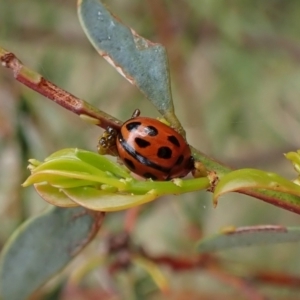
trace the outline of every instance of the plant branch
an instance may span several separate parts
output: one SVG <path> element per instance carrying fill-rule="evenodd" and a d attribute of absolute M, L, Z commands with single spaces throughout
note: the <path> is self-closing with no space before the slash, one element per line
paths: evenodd
<path fill-rule="evenodd" d="M 78 115 L 84 119 L 88 120 L 92 123 L 105 129 L 109 126 L 114 128 L 117 130 L 120 128 L 121 122 L 110 115 L 94 107 L 84 100 L 80 99 L 55 85 L 36 72 L 23 65 L 21 61 L 12 53 L 7 51 L 0 47 L 0 61 L 3 66 L 13 71 L 14 78 L 23 84 L 68 110 Z"/>
<path fill-rule="evenodd" d="M 0 61 L 3 66 L 11 70 L 18 81 L 58 104 L 68 110 L 78 115 L 82 118 L 96 125 L 105 129 L 109 126 L 119 130 L 122 122 L 108 114 L 99 110 L 85 101 L 71 94 L 52 83 L 39 74 L 23 65 L 21 61 L 12 53 L 7 51 L 0 47 Z M 263 201 L 279 207 L 295 213 L 300 214 L 300 197 L 281 192 L 260 190 L 256 189 L 240 190 L 239 193 L 245 194 L 259 199 Z M 216 172 L 217 176 L 221 177 L 232 171 L 232 169 L 209 157 L 191 146 L 194 158 L 203 163 L 207 170 Z"/>

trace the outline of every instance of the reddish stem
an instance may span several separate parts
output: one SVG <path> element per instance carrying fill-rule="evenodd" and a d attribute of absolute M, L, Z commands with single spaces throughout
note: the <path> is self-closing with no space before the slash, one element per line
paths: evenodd
<path fill-rule="evenodd" d="M 115 118 L 103 112 L 98 110 L 85 101 L 76 97 L 47 80 L 39 74 L 25 67 L 22 63 L 13 53 L 5 51 L 4 52 L 0 50 L 0 60 L 3 66 L 11 69 L 16 79 L 31 89 L 37 92 L 70 111 L 71 111 L 78 115 L 83 116 L 83 115 L 91 118 L 95 121 L 95 125 L 99 126 L 105 129 L 109 126 L 117 130 L 119 130 L 122 123 Z"/>

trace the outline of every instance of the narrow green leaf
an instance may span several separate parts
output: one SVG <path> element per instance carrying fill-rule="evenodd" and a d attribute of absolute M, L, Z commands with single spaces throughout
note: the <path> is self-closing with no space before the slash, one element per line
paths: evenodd
<path fill-rule="evenodd" d="M 95 181 L 82 179 L 82 178 L 86 178 L 86 174 L 84 174 L 76 172 L 69 172 L 55 171 L 47 170 L 37 173 L 36 173 L 30 176 L 30 178 L 23 183 L 23 187 L 33 184 L 43 183 L 47 182 L 53 186 L 53 187 L 60 188 L 69 188 L 83 186 L 94 186 L 96 185 Z M 91 176 L 88 177 L 91 178 Z M 61 176 L 64 175 L 66 176 Z"/>
<path fill-rule="evenodd" d="M 58 159 L 63 158 L 72 158 L 77 159 L 76 155 L 77 151 L 81 151 L 80 149 L 74 148 L 65 148 L 60 150 L 59 150 L 53 153 L 44 160 L 45 161 L 50 161 L 55 159 L 58 158 Z M 83 151 L 85 151 L 84 149 Z"/>
<path fill-rule="evenodd" d="M 295 170 L 296 170 L 299 175 L 300 171 L 300 150 L 296 151 L 298 152 L 289 152 L 285 154 L 285 157 L 292 162 L 293 165 Z"/>
<path fill-rule="evenodd" d="M 109 212 L 114 211 L 131 208 L 136 206 L 141 205 L 154 200 L 158 197 L 158 193 L 148 193 L 143 195 L 123 194 L 110 193 L 105 191 L 100 190 L 90 187 L 79 187 L 81 188 L 63 189 L 61 190 L 73 201 L 84 207 L 92 210 Z"/>
<path fill-rule="evenodd" d="M 252 246 L 267 244 L 285 243 L 288 242 L 300 242 L 300 227 L 288 227 L 272 225 L 262 225 L 260 226 L 254 226 L 235 228 L 229 229 L 222 232 L 203 239 L 198 243 L 197 248 L 198 252 L 207 252 L 224 250 L 225 249 L 237 247 Z"/>
<path fill-rule="evenodd" d="M 131 178 L 129 171 L 125 168 L 123 167 L 119 164 L 110 160 L 106 157 L 97 153 L 92 152 L 79 149 L 76 149 L 76 151 L 75 155 L 81 160 L 91 165 L 97 166 L 99 169 L 107 171 L 118 177 L 123 178 Z"/>
<path fill-rule="evenodd" d="M 0 261 L 0 300 L 19 300 L 26 299 L 37 289 L 68 264 L 72 259 L 92 238 L 97 232 L 101 225 L 104 215 L 100 213 L 92 213 L 82 208 L 75 208 L 63 209 L 55 207 L 50 209 L 43 214 L 26 222 L 14 232 L 10 239 L 6 244 L 1 254 Z"/>
<path fill-rule="evenodd" d="M 300 186 L 282 177 L 277 174 L 263 171 L 255 169 L 242 169 L 233 171 L 221 178 L 215 189 L 214 194 L 214 204 L 216 205 L 219 197 L 225 193 L 236 191 L 243 191 L 255 188 L 267 190 L 276 191 L 287 193 L 293 195 L 300 196 Z M 289 203 L 288 200 L 285 202 Z"/>
<path fill-rule="evenodd" d="M 118 164 L 112 161 L 105 156 L 97 153 L 84 150 L 76 148 L 65 148 L 67 149 L 62 149 L 52 154 L 43 161 L 48 162 L 58 160 L 60 164 L 64 159 L 69 160 L 74 160 L 81 161 L 98 169 L 103 171 L 107 171 L 119 177 L 126 178 L 130 178 L 129 171 L 125 168 Z"/>
<path fill-rule="evenodd" d="M 92 164 L 85 163 L 85 162 L 78 159 L 61 157 L 62 158 L 57 158 L 53 160 L 48 160 L 38 166 L 32 170 L 32 174 L 37 173 L 44 170 L 61 170 L 74 171 L 85 172 L 89 174 L 95 174 L 93 175 L 103 176 L 105 172 L 101 170 L 96 166 Z"/>
<path fill-rule="evenodd" d="M 23 184 L 24 187 L 29 185 L 38 183 L 47 182 L 54 185 L 63 183 L 62 179 L 65 178 L 75 179 L 74 184 L 76 186 L 75 182 L 78 182 L 75 180 L 80 180 L 87 181 L 89 186 L 91 182 L 97 183 L 108 184 L 117 187 L 121 189 L 127 185 L 118 179 L 107 176 L 103 176 L 91 175 L 83 172 L 67 171 L 49 170 L 45 170 L 37 173 L 31 174 L 28 178 Z M 77 186 L 81 186 L 80 182 Z"/>
<path fill-rule="evenodd" d="M 78 204 L 71 200 L 60 190 L 62 189 L 57 188 L 45 183 L 41 184 L 35 184 L 34 186 L 38 194 L 46 201 L 50 204 L 60 207 L 66 207 L 64 208 L 72 207 L 76 207 L 79 205 Z"/>

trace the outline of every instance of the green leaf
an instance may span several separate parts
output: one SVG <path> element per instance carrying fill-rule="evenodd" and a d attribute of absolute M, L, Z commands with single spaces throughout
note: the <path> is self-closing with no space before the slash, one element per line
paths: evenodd
<path fill-rule="evenodd" d="M 52 185 L 58 187 L 72 187 L 81 186 L 85 183 L 87 185 L 106 184 L 120 188 L 124 188 L 125 184 L 118 179 L 122 178 L 124 179 L 131 178 L 130 174 L 123 168 L 117 164 L 98 154 L 78 149 L 63 149 L 46 158 L 44 162 L 37 165 L 30 165 L 31 174 L 23 184 L 23 186 L 27 186 L 38 183 L 47 182 Z"/>
<path fill-rule="evenodd" d="M 38 166 L 32 170 L 32 174 L 46 170 L 60 170 L 65 171 L 63 170 L 74 171 L 78 171 L 83 173 L 94 174 L 98 176 L 103 176 L 105 172 L 101 170 L 95 166 L 84 162 L 78 159 L 61 157 L 62 158 L 57 158 L 53 160 L 48 160 Z"/>
<path fill-rule="evenodd" d="M 95 180 L 86 180 L 86 178 L 93 179 L 97 179 L 100 177 L 90 176 L 85 175 L 87 174 L 72 171 L 68 172 L 66 171 L 64 172 L 60 171 L 46 170 L 41 172 L 33 174 L 24 182 L 23 186 L 25 187 L 29 185 L 47 182 L 53 186 L 59 188 L 69 188 L 73 187 L 84 186 L 95 185 Z"/>
<path fill-rule="evenodd" d="M 50 209 L 43 214 L 26 222 L 17 229 L 6 244 L 1 254 L 0 261 L 0 299 L 5 300 L 19 300 L 26 299 L 38 288 L 45 283 L 69 263 L 75 255 L 87 245 L 100 228 L 104 215 L 100 213 L 92 213 L 82 208 L 75 208 L 63 209 L 54 207 Z"/>
<path fill-rule="evenodd" d="M 58 159 L 61 163 L 61 159 L 65 158 L 68 159 L 81 161 L 87 163 L 87 164 L 95 167 L 100 170 L 109 172 L 113 174 L 118 177 L 125 178 L 131 178 L 127 169 L 106 158 L 106 157 L 97 153 L 84 150 L 76 148 L 65 148 L 67 149 L 62 149 L 52 154 L 44 160 L 45 162 L 52 161 Z"/>
<path fill-rule="evenodd" d="M 42 184 L 35 184 L 34 186 L 38 194 L 46 201 L 50 204 L 60 207 L 64 207 L 68 208 L 69 207 L 75 207 L 79 205 L 77 204 L 68 197 L 58 188 L 56 188 L 48 184 L 44 183 Z"/>
<path fill-rule="evenodd" d="M 126 194 L 122 194 L 110 193 L 90 187 L 79 187 L 81 188 L 63 189 L 61 190 L 73 201 L 79 205 L 92 210 L 100 211 L 104 211 L 108 212 L 121 210 L 126 209 L 147 203 L 154 200 L 158 197 L 158 193 L 147 193 L 143 195 Z"/>
<path fill-rule="evenodd" d="M 293 195 L 300 196 L 300 186 L 282 177 L 277 174 L 263 171 L 255 169 L 241 169 L 229 173 L 223 177 L 221 179 L 217 185 L 214 192 L 214 204 L 216 205 L 219 197 L 224 194 L 230 192 L 237 192 L 244 191 L 256 188 L 259 189 L 275 191 L 287 193 Z M 288 204 L 290 200 L 282 200 Z M 295 204 L 294 202 L 291 204 Z"/>
<path fill-rule="evenodd" d="M 293 165 L 295 170 L 296 170 L 299 175 L 300 171 L 300 150 L 296 151 L 298 152 L 289 152 L 285 154 L 285 157 L 291 161 Z"/>
<path fill-rule="evenodd" d="M 230 248 L 236 247 L 253 246 L 267 244 L 271 244 L 291 242 L 300 242 L 300 227 L 288 227 L 272 225 L 262 225 L 260 226 L 254 226 L 235 228 L 227 229 L 222 232 L 203 239 L 198 243 L 197 248 L 198 252 L 205 252 L 218 251 Z"/>
<path fill-rule="evenodd" d="M 136 180 L 122 167 L 116 162 L 109 161 L 105 156 L 79 149 L 64 149 L 50 155 L 44 162 L 39 162 L 31 159 L 30 162 L 34 162 L 29 167 L 31 174 L 22 186 L 27 186 L 33 184 L 42 198 L 53 205 L 64 207 L 72 207 L 79 205 L 92 210 L 101 211 L 113 211 L 126 209 L 143 204 L 156 199 L 162 195 L 173 194 L 179 194 L 206 189 L 210 186 L 210 182 L 208 178 L 204 177 L 192 179 L 175 179 L 171 181 L 166 181 Z"/>
<path fill-rule="evenodd" d="M 55 186 L 62 187 L 68 187 L 72 185 L 75 186 L 80 186 L 85 185 L 80 182 L 82 181 L 87 183 L 87 185 L 95 185 L 95 183 L 101 183 L 110 184 L 121 188 L 124 187 L 124 183 L 120 182 L 117 178 L 110 178 L 112 177 L 102 175 L 102 176 L 90 174 L 83 172 L 70 171 L 66 170 L 62 171 L 49 169 L 35 173 L 29 176 L 27 180 L 23 184 L 24 188 L 25 187 L 32 184 L 38 183 L 47 182 Z M 63 186 L 65 182 L 67 186 Z M 71 180 L 64 180 L 69 178 Z"/>
<path fill-rule="evenodd" d="M 75 154 L 80 160 L 85 162 L 88 164 L 96 166 L 100 169 L 112 173 L 114 176 L 122 178 L 131 178 L 129 171 L 125 168 L 119 164 L 108 159 L 104 156 L 97 153 L 92 152 L 78 149 L 76 149 Z"/>
<path fill-rule="evenodd" d="M 178 128 L 180 132 L 184 132 L 174 114 L 173 104 L 170 85 L 168 60 L 165 48 L 162 45 L 154 43 L 138 35 L 135 31 L 121 23 L 119 19 L 115 18 L 99 0 L 78 0 L 78 11 L 79 19 L 84 31 L 92 44 L 99 53 L 122 75 L 131 83 L 137 86 L 141 91 L 156 107 L 159 111 L 174 127 Z"/>

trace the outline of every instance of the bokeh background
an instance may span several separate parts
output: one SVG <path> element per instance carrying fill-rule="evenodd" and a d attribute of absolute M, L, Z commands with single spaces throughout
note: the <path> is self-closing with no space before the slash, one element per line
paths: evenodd
<path fill-rule="evenodd" d="M 299 103 L 300 87 L 300 2 L 296 0 L 285 1 L 279 0 L 266 1 L 162 0 L 112 0 L 106 2 L 114 13 L 141 35 L 152 41 L 163 44 L 168 50 L 174 102 L 178 117 L 186 130 L 189 143 L 207 154 L 226 164 L 236 168 L 251 167 L 276 172 L 292 179 L 296 175 L 282 154 L 299 148 L 300 107 Z M 121 120 L 128 119 L 135 108 L 139 108 L 144 116 L 158 117 L 158 113 L 139 91 L 122 77 L 92 48 L 81 29 L 77 17 L 75 1 L 69 0 L 0 0 L 0 43 L 2 47 L 14 53 L 27 65 L 61 87 Z M 26 168 L 28 159 L 33 157 L 42 160 L 51 153 L 62 148 L 73 147 L 96 150 L 97 139 L 102 132 L 99 128 L 86 123 L 74 115 L 15 81 L 10 72 L 2 67 L 0 74 L 0 244 L 4 244 L 16 227 L 26 219 L 43 211 L 48 205 L 37 195 L 32 187 L 24 189 L 19 186 L 29 173 Z M 152 253 L 192 255 L 196 239 L 219 231 L 224 226 L 232 225 L 239 226 L 265 224 L 300 225 L 299 216 L 246 196 L 232 194 L 224 196 L 215 210 L 212 206 L 211 195 L 205 192 L 199 192 L 177 197 L 166 197 L 144 207 L 133 232 L 134 239 Z M 242 276 L 246 269 L 265 269 L 300 274 L 299 244 L 284 244 L 231 250 L 217 255 L 233 263 L 234 272 Z M 221 292 L 242 299 L 237 292 L 214 279 L 204 272 L 196 272 L 176 274 L 169 272 L 174 286 L 194 290 Z M 108 215 L 103 230 L 95 244 L 99 247 L 102 233 L 118 232 L 123 228 L 124 212 Z M 288 297 L 297 297 L 299 291 L 265 286 L 261 288 L 274 299 L 293 299 Z"/>

